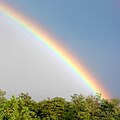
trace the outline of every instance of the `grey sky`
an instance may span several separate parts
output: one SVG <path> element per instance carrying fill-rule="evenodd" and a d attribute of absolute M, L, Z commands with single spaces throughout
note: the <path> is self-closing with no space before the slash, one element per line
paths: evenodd
<path fill-rule="evenodd" d="M 21 12 L 22 12 L 28 16 L 33 20 L 42 25 L 55 36 L 58 38 L 59 42 L 63 43 L 66 47 L 72 51 L 79 59 L 85 63 L 85 64 L 92 72 L 104 85 L 112 95 L 114 97 L 120 97 L 119 89 L 120 79 L 120 53 L 119 55 L 120 48 L 120 15 L 119 10 L 120 12 L 120 5 L 119 0 L 73 0 L 49 0 L 51 1 L 45 0 L 29 0 L 29 2 L 24 0 L 3 0 L 7 3 L 14 7 Z M 26 35 L 24 35 L 18 31 L 11 27 L 6 25 L 6 22 L 1 22 L 2 30 L 0 27 L 0 32 L 2 36 L 5 40 L 3 41 L 0 37 L 1 53 L 2 59 L 0 64 L 5 67 L 10 66 L 10 70 L 15 78 L 24 78 L 23 82 L 31 81 L 36 77 L 36 83 L 33 87 L 33 83 L 30 84 L 32 89 L 30 89 L 29 84 L 27 88 L 25 84 L 25 86 L 20 83 L 23 88 L 24 89 L 29 92 L 29 91 L 33 92 L 32 95 L 36 95 L 33 93 L 36 92 L 37 87 L 34 87 L 39 84 L 39 79 L 47 79 L 46 82 L 42 82 L 42 88 L 38 91 L 42 91 L 43 96 L 45 96 L 44 91 L 44 85 L 48 80 L 49 78 L 54 80 L 49 83 L 53 88 L 53 84 L 58 88 L 57 83 L 62 83 L 59 85 L 64 85 L 63 89 L 59 86 L 61 92 L 60 95 L 67 96 L 70 92 L 70 94 L 74 92 L 79 92 L 78 88 L 79 88 L 77 80 L 73 80 L 74 76 L 71 75 L 64 66 L 58 65 L 58 61 L 56 61 L 48 51 L 44 48 L 40 48 L 37 43 L 33 42 L 33 40 L 28 40 Z M 54 89 L 48 89 L 45 93 L 50 94 L 57 95 L 59 92 L 54 91 Z M 16 90 L 11 89 L 12 84 L 10 79 L 8 86 L 11 92 Z M 50 73 L 51 78 L 45 75 L 49 75 L 49 72 L 54 65 L 53 73 Z M 16 77 L 14 75 L 14 71 L 19 68 L 21 68 L 16 75 Z M 42 73 L 41 77 L 39 78 L 39 72 L 35 72 L 36 69 Z M 7 54 L 11 51 L 8 49 L 12 49 L 13 53 Z M 6 81 L 11 78 L 6 76 Z M 24 75 L 25 71 L 29 71 L 26 73 L 29 75 Z M 12 29 L 10 33 L 6 30 Z M 40 69 L 39 65 L 42 65 L 42 69 Z M 6 70 L 2 73 L 6 74 L 7 72 Z M 54 72 L 56 73 L 56 76 L 53 77 Z M 34 68 L 33 71 L 28 67 Z M 25 69 L 23 71 L 22 63 Z M 18 89 L 21 90 L 20 84 Z M 5 60 L 9 58 L 9 62 Z M 61 74 L 59 78 L 57 74 Z M 47 92 L 50 90 L 55 92 Z M 46 69 L 49 71 L 46 74 Z M 85 91 L 85 90 L 80 88 L 80 90 Z M 9 43 L 8 37 L 11 41 Z M 17 59 L 15 61 L 13 56 Z M 71 80 L 64 80 L 66 79 L 73 79 Z M 17 37 L 14 33 L 18 34 Z M 10 54 L 13 54 L 12 58 Z M 4 70 L 1 67 L 0 70 Z M 69 88 L 65 88 L 66 85 Z M 66 89 L 70 89 L 67 92 Z M 6 55 L 5 58 L 4 60 L 4 55 Z M 42 55 L 42 60 L 40 59 Z M 1 78 L 5 76 L 4 74 Z M 47 63 L 51 62 L 51 64 Z M 10 74 L 8 71 L 8 75 Z M 64 75 L 68 74 L 68 76 Z M 60 78 L 64 76 L 64 78 Z M 11 65 L 10 60 L 12 63 Z M 17 80 L 14 81 L 18 82 Z M 55 80 L 58 79 L 58 81 Z"/>
<path fill-rule="evenodd" d="M 35 38 L 31 38 L 26 35 L 24 35 L 24 33 L 13 24 L 7 20 L 2 16 L 0 16 L 1 21 L 0 22 L 0 34 L 1 32 L 0 39 L 0 83 L 1 81 L 0 87 L 1 89 L 6 90 L 8 98 L 11 94 L 17 94 L 21 92 L 28 92 L 37 100 L 48 97 L 53 97 L 60 96 L 64 97 L 69 98 L 69 96 L 75 93 L 82 93 L 86 94 L 89 93 L 90 95 L 89 89 L 85 89 L 87 85 L 82 85 L 84 84 L 78 80 L 76 76 L 71 73 L 73 72 L 68 70 L 64 64 L 56 59 L 54 55 L 49 51 L 47 50 L 45 46 L 40 43 L 40 44 L 37 43 L 37 39 L 35 42 Z"/>

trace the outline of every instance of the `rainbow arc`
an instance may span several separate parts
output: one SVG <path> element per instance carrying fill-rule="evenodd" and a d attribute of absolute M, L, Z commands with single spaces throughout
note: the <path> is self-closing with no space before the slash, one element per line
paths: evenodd
<path fill-rule="evenodd" d="M 93 93 L 102 93 L 102 96 L 105 98 L 109 98 L 109 96 L 105 89 L 98 83 L 98 80 L 96 80 L 84 66 L 74 58 L 73 58 L 71 54 L 67 52 L 67 50 L 61 45 L 52 37 L 47 33 L 45 32 L 43 28 L 35 24 L 27 18 L 27 17 L 13 9 L 13 8 L 5 4 L 1 3 L 0 6 L 0 13 L 1 13 L 9 19 L 13 21 L 17 25 L 23 29 L 27 31 L 33 35 L 38 41 L 44 43 L 52 52 L 56 54 L 57 57 L 63 61 L 66 65 L 68 67 L 73 70 L 80 79 L 82 81 L 88 86 Z"/>

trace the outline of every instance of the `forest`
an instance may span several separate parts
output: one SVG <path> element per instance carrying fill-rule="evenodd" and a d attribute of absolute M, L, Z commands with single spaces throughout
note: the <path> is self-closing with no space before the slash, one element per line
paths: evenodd
<path fill-rule="evenodd" d="M 70 101 L 67 101 L 66 99 L 59 97 L 51 98 L 47 98 L 37 102 L 34 100 L 32 98 L 28 93 L 21 93 L 16 96 L 15 95 L 11 96 L 12 97 L 8 99 L 5 97 L 6 93 L 5 91 L 1 90 L 0 91 L 0 120 L 120 120 L 120 100 L 116 98 L 112 99 L 105 99 L 101 97 L 101 94 L 96 94 L 94 97 L 93 95 L 87 96 L 75 94 L 71 96 L 69 97 L 71 97 Z"/>

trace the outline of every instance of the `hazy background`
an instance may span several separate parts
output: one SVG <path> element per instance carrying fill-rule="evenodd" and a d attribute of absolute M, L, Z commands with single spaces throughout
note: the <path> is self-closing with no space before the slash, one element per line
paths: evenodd
<path fill-rule="evenodd" d="M 87 67 L 100 81 L 104 86 L 110 93 L 112 97 L 120 97 L 119 87 L 120 81 L 120 42 L 120 4 L 119 0 L 99 0 L 101 1 L 93 0 L 48 0 L 29 0 L 29 2 L 24 0 L 17 1 L 15 0 L 4 0 L 6 3 L 11 5 L 11 6 L 27 16 L 29 16 L 32 20 L 41 25 L 48 31 L 57 38 L 58 42 L 62 43 L 68 49 L 79 59 L 83 62 Z M 49 52 L 43 45 L 39 44 L 29 35 L 24 33 L 23 30 L 18 28 L 1 15 L 0 16 L 0 83 L 1 81 L 0 88 L 6 90 L 9 96 L 14 93 L 18 93 L 24 91 L 28 92 L 36 99 L 40 98 L 44 98 L 48 96 L 60 96 L 67 97 L 72 94 L 75 93 L 89 94 L 91 93 L 88 87 L 81 82 L 69 69 Z"/>

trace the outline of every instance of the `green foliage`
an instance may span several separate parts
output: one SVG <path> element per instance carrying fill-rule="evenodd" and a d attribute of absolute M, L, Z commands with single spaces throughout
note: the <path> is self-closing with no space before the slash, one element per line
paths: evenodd
<path fill-rule="evenodd" d="M 13 96 L 9 99 L 7 99 L 5 98 L 6 92 L 1 90 L 0 91 L 0 120 L 120 120 L 120 100 L 118 99 L 111 99 L 109 100 L 101 98 L 101 95 L 99 94 L 94 95 L 96 96 L 88 96 L 86 97 L 80 94 L 80 95 L 75 94 L 72 96 L 71 97 L 71 101 L 67 101 L 64 99 L 60 97 L 52 98 L 53 99 L 48 98 L 47 100 L 43 100 L 39 102 L 34 101 L 28 93 L 22 93 L 17 97 Z"/>
<path fill-rule="evenodd" d="M 66 100 L 62 98 L 57 98 L 56 96 L 56 98 L 45 100 L 42 101 L 38 103 L 39 107 L 39 116 L 43 119 L 48 119 L 52 120 L 50 119 L 55 120 L 63 120 L 64 118 L 64 112 L 65 106 L 67 102 L 68 101 L 64 101 Z"/>

